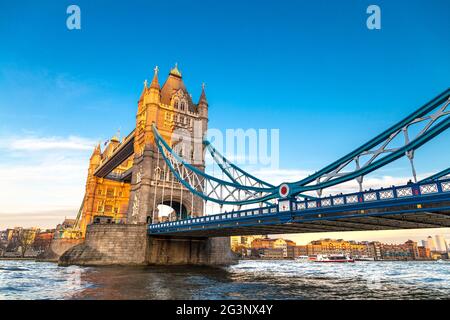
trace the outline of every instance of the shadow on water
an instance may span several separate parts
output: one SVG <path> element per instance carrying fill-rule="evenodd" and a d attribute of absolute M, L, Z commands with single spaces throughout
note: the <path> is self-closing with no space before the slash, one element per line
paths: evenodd
<path fill-rule="evenodd" d="M 227 293 L 220 290 L 214 290 L 214 287 L 221 286 L 225 286 L 232 281 L 229 272 L 223 268 L 215 268 L 188 266 L 148 266 L 146 267 L 115 267 L 87 268 L 81 275 L 81 282 L 88 285 L 83 290 L 78 292 L 71 297 L 75 299 L 187 299 L 227 299 Z"/>

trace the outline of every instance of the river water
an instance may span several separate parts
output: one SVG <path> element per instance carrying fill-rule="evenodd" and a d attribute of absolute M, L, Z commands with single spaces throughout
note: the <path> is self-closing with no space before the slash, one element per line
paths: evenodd
<path fill-rule="evenodd" d="M 30 261 L 0 261 L 0 299 L 450 299 L 450 262 L 360 262 L 345 264 L 302 263 L 293 261 L 241 261 L 236 265 L 224 268 L 184 267 L 76 267 L 59 267 L 55 264 Z"/>

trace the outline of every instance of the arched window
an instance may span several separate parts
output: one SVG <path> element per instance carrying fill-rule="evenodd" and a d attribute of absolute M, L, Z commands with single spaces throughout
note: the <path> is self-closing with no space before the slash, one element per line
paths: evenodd
<path fill-rule="evenodd" d="M 155 170 L 155 180 L 161 180 L 161 170 L 158 166 Z"/>
<path fill-rule="evenodd" d="M 182 100 L 180 109 L 183 111 L 185 111 L 185 102 L 183 101 Z"/>
<path fill-rule="evenodd" d="M 179 105 L 179 101 L 177 100 L 175 100 L 174 104 L 174 108 L 177 109 L 178 109 Z"/>

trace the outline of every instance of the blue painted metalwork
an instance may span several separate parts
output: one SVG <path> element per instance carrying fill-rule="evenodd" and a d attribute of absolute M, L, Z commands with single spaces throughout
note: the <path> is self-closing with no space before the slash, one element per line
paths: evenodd
<path fill-rule="evenodd" d="M 204 144 L 207 149 L 210 153 L 213 158 L 223 172 L 236 184 L 245 185 L 245 183 L 238 181 L 239 177 L 237 177 L 230 172 L 230 168 L 237 172 L 243 177 L 254 181 L 262 186 L 269 188 L 275 188 L 275 186 L 256 177 L 238 167 L 226 158 L 216 150 L 208 140 L 204 140 Z M 229 166 L 231 168 L 224 167 L 225 165 Z"/>
<path fill-rule="evenodd" d="M 314 221 L 367 216 L 378 216 L 429 211 L 429 208 L 421 208 L 428 203 L 448 203 L 450 199 L 450 178 L 438 181 L 410 184 L 342 195 L 337 195 L 312 201 L 297 201 L 280 199 L 277 205 L 269 206 L 260 208 L 221 213 L 213 215 L 183 220 L 150 225 L 148 229 L 149 234 L 175 234 L 181 232 L 198 231 L 199 229 L 212 230 L 227 228 L 235 228 L 268 224 L 273 225 L 289 223 L 293 221 L 298 223 L 310 221 Z M 400 210 L 385 212 L 360 213 L 368 210 L 404 206 L 406 205 L 417 205 L 414 209 Z M 288 209 L 281 211 L 282 205 L 285 201 L 289 202 Z M 444 205 L 439 210 L 450 210 L 449 206 Z M 357 212 L 357 214 L 349 214 L 343 215 L 344 212 Z"/>
<path fill-rule="evenodd" d="M 369 141 L 348 154 L 310 176 L 293 184 L 301 185 L 305 185 L 310 183 L 324 175 L 336 169 L 341 165 L 351 160 L 365 151 L 375 147 L 389 138 L 389 137 L 417 119 L 423 117 L 447 101 L 450 96 L 450 88 L 449 88 L 443 92 L 417 110 L 399 122 Z"/>
<path fill-rule="evenodd" d="M 412 163 L 414 151 L 450 127 L 450 111 L 446 109 L 450 102 L 450 89 L 447 90 L 407 117 L 370 141 L 347 155 L 316 173 L 298 182 L 282 184 L 287 186 L 289 191 L 282 197 L 293 198 L 300 196 L 311 199 L 314 197 L 304 195 L 303 192 L 316 191 L 320 194 L 322 189 L 334 186 L 356 178 L 362 191 L 362 177 L 406 155 Z M 221 169 L 231 181 L 227 181 L 211 176 L 188 163 L 174 152 L 164 140 L 153 125 L 155 141 L 167 165 L 175 176 L 189 191 L 207 201 L 211 201 L 220 204 L 243 205 L 261 203 L 280 197 L 279 187 L 274 186 L 257 178 L 234 165 L 219 153 L 208 141 L 203 142 Z M 410 139 L 408 132 L 409 126 L 426 121 L 425 126 L 416 137 Z M 402 147 L 385 149 L 402 131 L 405 136 L 405 143 Z M 340 172 L 354 160 L 357 168 L 350 172 Z M 370 155 L 370 160 L 360 167 L 360 157 Z M 207 192 L 208 187 L 213 191 Z M 415 170 L 413 166 L 413 173 L 415 177 Z M 376 150 L 371 149 L 378 146 Z M 316 180 L 315 184 L 310 183 Z"/>
<path fill-rule="evenodd" d="M 450 175 L 450 167 L 446 169 L 439 172 L 424 179 L 419 182 L 420 183 L 432 181 L 438 179 L 447 175 Z"/>
<path fill-rule="evenodd" d="M 212 201 L 220 204 L 243 205 L 263 202 L 275 198 L 278 191 L 277 188 L 271 188 L 252 186 L 247 186 L 232 182 L 222 180 L 208 174 L 200 170 L 194 166 L 188 163 L 174 152 L 158 132 L 154 124 L 152 127 L 156 144 L 165 162 L 174 175 L 189 191 L 207 201 Z M 216 198 L 211 196 L 206 193 L 206 184 L 212 185 L 213 191 L 220 188 L 220 193 L 224 195 L 221 199 L 216 191 Z M 186 178 L 184 178 L 183 171 L 186 171 Z M 191 179 L 190 183 L 185 179 Z M 233 200 L 228 200 L 231 196 Z"/>

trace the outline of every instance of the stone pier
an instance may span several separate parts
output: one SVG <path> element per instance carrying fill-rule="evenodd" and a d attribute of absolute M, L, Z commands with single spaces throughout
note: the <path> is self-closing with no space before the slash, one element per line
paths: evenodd
<path fill-rule="evenodd" d="M 68 250 L 73 247 L 82 243 L 82 240 L 74 239 L 53 239 L 49 247 L 44 253 L 39 255 L 37 258 L 38 261 L 44 261 L 57 262 L 62 254 L 63 254 Z"/>
<path fill-rule="evenodd" d="M 164 237 L 151 237 L 147 235 L 147 229 L 145 224 L 113 225 L 94 225 L 88 225 L 85 242 L 75 246 L 66 251 L 59 259 L 59 264 L 64 266 L 71 265 L 88 265 L 92 266 L 117 265 L 189 265 L 220 266 L 233 264 L 237 261 L 235 255 L 230 251 L 230 238 L 186 238 Z"/>
<path fill-rule="evenodd" d="M 230 249 L 230 240 L 228 237 L 224 238 L 185 238 L 163 237 L 149 237 L 149 242 L 147 256 L 147 260 L 149 264 L 162 265 L 181 265 L 185 264 L 190 265 L 220 266 L 233 264 L 236 262 L 236 258 Z"/>

